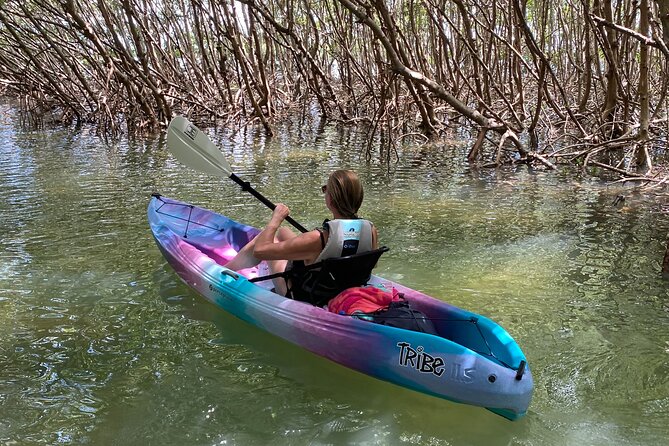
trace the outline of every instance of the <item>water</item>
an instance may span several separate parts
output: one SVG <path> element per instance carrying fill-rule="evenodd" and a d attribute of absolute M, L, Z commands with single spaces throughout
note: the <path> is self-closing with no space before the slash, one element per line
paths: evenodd
<path fill-rule="evenodd" d="M 569 171 L 547 173 L 520 168 L 477 171 L 449 158 L 463 148 L 456 145 L 402 150 L 400 163 L 366 162 L 361 135 L 331 126 L 319 134 L 307 125 L 284 129 L 271 142 L 253 133 L 215 135 L 237 172 L 273 200 L 288 203 L 295 219 L 313 228 L 325 217 L 319 188 L 334 167 L 352 167 L 359 171 L 367 186 L 362 214 L 377 223 L 382 243 L 393 248 L 382 260 L 377 273 L 495 319 L 511 333 L 526 353 L 535 379 L 535 395 L 527 417 L 512 423 L 487 411 L 425 396 L 360 375 L 285 343 L 218 310 L 185 287 L 165 263 L 152 240 L 144 212 L 152 191 L 221 211 L 251 224 L 263 225 L 270 213 L 228 180 L 199 175 L 169 157 L 160 138 L 107 144 L 87 131 L 20 130 L 15 110 L 0 104 L 0 386 L 0 444 L 287 445 L 299 444 L 422 445 L 662 445 L 669 435 L 669 294 L 659 271 L 669 226 L 664 214 L 668 196 L 635 192 Z M 618 193 L 627 196 L 622 210 L 611 205 Z"/>

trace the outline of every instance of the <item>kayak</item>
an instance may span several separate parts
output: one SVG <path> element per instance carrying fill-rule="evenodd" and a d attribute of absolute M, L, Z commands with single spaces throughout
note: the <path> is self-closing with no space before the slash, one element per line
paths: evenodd
<path fill-rule="evenodd" d="M 526 413 L 532 397 L 533 379 L 525 357 L 519 346 L 503 328 L 489 319 L 380 277 L 372 275 L 369 284 L 389 289 L 394 288 L 408 301 L 411 307 L 425 314 L 434 324 L 437 335 L 378 324 L 347 315 L 333 313 L 310 304 L 290 299 L 272 292 L 272 281 L 250 282 L 252 278 L 262 275 L 264 262 L 255 268 L 234 272 L 224 266 L 241 248 L 259 233 L 259 229 L 239 223 L 222 215 L 193 205 L 154 194 L 148 206 L 148 218 L 153 235 L 161 252 L 180 278 L 202 296 L 229 313 L 270 333 L 344 366 L 382 380 L 420 392 L 456 402 L 483 407 L 510 420 L 516 420 Z"/>

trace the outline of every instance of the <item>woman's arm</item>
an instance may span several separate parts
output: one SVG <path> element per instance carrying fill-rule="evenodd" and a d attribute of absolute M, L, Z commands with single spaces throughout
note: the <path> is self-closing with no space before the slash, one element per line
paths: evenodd
<path fill-rule="evenodd" d="M 260 260 L 309 260 L 317 257 L 321 250 L 321 242 L 320 233 L 316 230 L 298 235 L 287 240 L 279 241 L 275 241 L 276 234 L 281 224 L 289 213 L 288 207 L 279 203 L 276 207 L 268 224 L 256 238 L 253 256 Z"/>
<path fill-rule="evenodd" d="M 377 249 L 378 247 L 378 235 L 377 231 L 376 226 L 372 224 L 372 249 Z"/>
<path fill-rule="evenodd" d="M 274 228 L 271 232 L 270 241 L 262 240 L 257 240 L 254 251 L 254 256 L 260 260 L 310 260 L 318 256 L 321 250 L 321 243 L 320 236 L 317 230 L 312 231 L 298 235 L 286 241 L 275 242 L 273 238 L 277 228 Z"/>

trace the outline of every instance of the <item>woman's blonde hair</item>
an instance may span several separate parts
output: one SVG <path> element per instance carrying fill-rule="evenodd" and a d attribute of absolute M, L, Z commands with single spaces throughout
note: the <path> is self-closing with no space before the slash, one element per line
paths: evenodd
<path fill-rule="evenodd" d="M 335 170 L 329 177 L 327 183 L 327 192 L 330 197 L 330 202 L 333 207 L 338 210 L 341 215 L 346 218 L 358 218 L 357 213 L 362 203 L 364 194 L 362 184 L 357 174 L 350 170 Z"/>

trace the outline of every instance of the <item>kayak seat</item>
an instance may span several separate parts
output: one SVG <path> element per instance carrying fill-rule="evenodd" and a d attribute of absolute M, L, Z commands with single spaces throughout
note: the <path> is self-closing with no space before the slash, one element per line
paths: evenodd
<path fill-rule="evenodd" d="M 301 262 L 293 262 L 292 267 L 283 272 L 251 279 L 251 283 L 281 277 L 285 278 L 289 286 L 287 296 L 296 300 L 307 302 L 317 306 L 322 306 L 345 289 L 367 285 L 373 269 L 376 265 L 381 255 L 390 250 L 385 246 L 374 250 L 341 257 L 328 258 L 310 265 L 305 265 Z"/>

